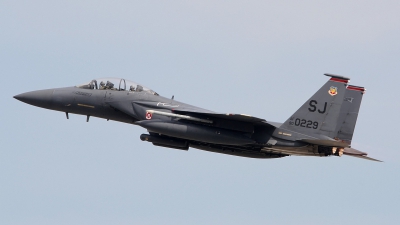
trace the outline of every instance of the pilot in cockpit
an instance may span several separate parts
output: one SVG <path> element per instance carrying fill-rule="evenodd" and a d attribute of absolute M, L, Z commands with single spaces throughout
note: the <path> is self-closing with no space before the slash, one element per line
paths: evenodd
<path fill-rule="evenodd" d="M 102 90 L 106 89 L 105 83 L 102 81 L 100 83 L 100 88 L 98 89 Z"/>
<path fill-rule="evenodd" d="M 114 88 L 114 84 L 109 81 L 107 81 L 106 85 L 106 89 L 117 90 Z"/>
<path fill-rule="evenodd" d="M 135 91 L 135 88 L 132 84 L 130 87 L 130 91 L 133 92 Z"/>

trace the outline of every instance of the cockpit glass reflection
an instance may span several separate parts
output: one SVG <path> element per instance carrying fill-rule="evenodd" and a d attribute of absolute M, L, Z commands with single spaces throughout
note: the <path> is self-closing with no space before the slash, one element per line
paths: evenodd
<path fill-rule="evenodd" d="M 100 79 L 95 79 L 87 83 L 81 85 L 77 85 L 76 87 L 84 89 L 105 90 L 121 91 L 138 92 L 146 92 L 154 95 L 158 95 L 157 93 L 152 90 L 141 85 L 135 82 L 119 78 L 98 78 Z"/>

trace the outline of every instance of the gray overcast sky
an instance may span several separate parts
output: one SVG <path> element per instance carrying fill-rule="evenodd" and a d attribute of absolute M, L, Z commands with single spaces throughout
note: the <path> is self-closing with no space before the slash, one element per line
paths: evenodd
<path fill-rule="evenodd" d="M 0 135 L 2 146 L 0 150 L 0 224 L 280 224 L 399 224 L 400 197 L 399 106 L 398 101 L 400 60 L 400 1 L 217 1 L 36 1 L 0 0 L 0 73 L 2 84 Z M 352 146 L 386 162 L 378 163 L 347 157 L 289 157 L 271 160 L 248 159 L 200 151 L 191 149 L 187 152 L 157 147 L 141 141 L 138 136 L 146 131 L 135 126 L 93 118 L 87 124 L 84 116 L 71 115 L 68 121 L 63 113 L 45 110 L 24 104 L 12 98 L 15 94 L 41 89 L 76 85 L 98 77 L 121 77 L 139 82 L 168 97 L 175 94 L 175 99 L 219 112 L 245 113 L 272 121 L 283 122 L 328 79 L 321 75 L 327 72 L 352 77 L 351 84 L 367 87 Z"/>

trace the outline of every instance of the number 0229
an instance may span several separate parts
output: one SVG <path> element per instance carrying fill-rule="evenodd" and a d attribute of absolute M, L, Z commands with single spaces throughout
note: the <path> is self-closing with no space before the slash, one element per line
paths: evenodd
<path fill-rule="evenodd" d="M 295 127 L 296 126 L 308 128 L 317 129 L 319 124 L 317 121 L 314 121 L 302 119 L 296 118 L 294 122 Z"/>

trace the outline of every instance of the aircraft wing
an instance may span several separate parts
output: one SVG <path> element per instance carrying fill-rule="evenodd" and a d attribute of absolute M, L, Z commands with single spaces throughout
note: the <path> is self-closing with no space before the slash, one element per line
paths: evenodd
<path fill-rule="evenodd" d="M 207 120 L 224 124 L 227 123 L 231 124 L 230 128 L 235 127 L 240 129 L 238 130 L 243 130 L 242 128 L 256 125 L 264 125 L 278 127 L 283 123 L 269 122 L 264 119 L 244 114 L 224 113 L 219 113 L 205 109 L 200 108 L 185 104 L 182 106 L 177 103 L 177 107 L 172 106 L 171 110 L 171 114 L 168 116 L 174 117 L 172 114 L 187 116 L 195 118 L 202 120 Z M 154 107 L 154 103 L 145 101 L 137 101 L 133 103 L 144 107 L 148 107 L 156 113 L 157 113 L 158 109 L 157 107 Z M 121 107 L 113 106 L 119 109 Z M 165 106 L 163 102 L 161 106 Z M 248 131 L 249 129 L 243 129 Z M 165 113 L 162 114 L 166 115 Z"/>
<path fill-rule="evenodd" d="M 206 117 L 211 118 L 215 118 L 242 122 L 255 123 L 266 123 L 268 122 L 264 119 L 259 118 L 244 114 L 240 114 L 226 113 L 227 114 L 222 113 L 218 113 L 206 110 L 197 109 L 199 108 L 194 109 L 188 108 L 184 108 L 186 109 L 173 109 L 172 111 L 173 113 L 182 114 L 190 114 L 194 116 Z"/>
<path fill-rule="evenodd" d="M 278 127 L 282 124 L 278 123 L 268 122 L 264 119 L 244 114 L 222 113 L 218 113 L 206 110 L 195 108 L 182 108 L 176 109 L 171 110 L 173 114 L 185 115 L 211 121 L 218 127 L 239 131 L 252 133 L 256 125 Z"/>

